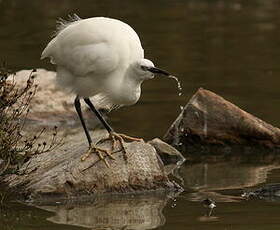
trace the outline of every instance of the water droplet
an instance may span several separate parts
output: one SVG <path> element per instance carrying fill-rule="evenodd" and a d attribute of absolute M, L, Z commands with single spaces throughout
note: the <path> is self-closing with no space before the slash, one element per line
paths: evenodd
<path fill-rule="evenodd" d="M 172 75 L 168 76 L 169 78 L 174 79 L 177 83 L 177 87 L 179 92 L 178 93 L 179 96 L 183 95 L 182 94 L 182 87 L 180 82 L 177 77 L 176 77 Z"/>
<path fill-rule="evenodd" d="M 180 106 L 180 110 L 183 111 L 184 107 L 182 106 Z"/>

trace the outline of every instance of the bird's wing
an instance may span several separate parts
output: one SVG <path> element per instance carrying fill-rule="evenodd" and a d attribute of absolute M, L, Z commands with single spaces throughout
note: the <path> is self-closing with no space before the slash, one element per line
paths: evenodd
<path fill-rule="evenodd" d="M 45 49 L 42 54 L 42 58 L 50 57 L 52 62 L 67 69 L 69 71 L 75 75 L 80 77 L 85 76 L 90 73 L 94 73 L 100 75 L 109 73 L 115 70 L 117 66 L 119 61 L 118 48 L 110 42 L 108 40 L 108 36 L 102 32 L 100 32 L 100 29 L 96 30 L 89 30 L 78 22 L 79 23 L 74 23 L 61 31 L 48 45 Z"/>
<path fill-rule="evenodd" d="M 98 75 L 102 75 L 107 74 L 115 70 L 117 66 L 118 62 L 118 57 L 117 53 L 112 50 L 115 49 L 108 44 L 109 43 L 103 42 L 99 42 L 101 43 L 89 44 L 85 45 L 81 43 L 82 44 L 72 46 L 64 45 L 60 46 L 61 51 L 59 55 L 55 58 L 54 58 L 57 65 L 61 65 L 65 67 L 69 70 L 75 75 L 80 76 L 85 76 L 90 73 L 93 73 Z"/>

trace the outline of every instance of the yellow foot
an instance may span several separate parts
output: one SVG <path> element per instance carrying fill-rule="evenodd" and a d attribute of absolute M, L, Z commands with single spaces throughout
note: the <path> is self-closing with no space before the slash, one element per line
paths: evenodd
<path fill-rule="evenodd" d="M 106 159 L 103 155 L 102 153 L 103 153 L 109 156 L 110 158 L 115 160 L 116 159 L 112 156 L 111 152 L 105 149 L 99 148 L 95 146 L 91 146 L 87 152 L 81 157 L 82 162 L 83 161 L 87 159 L 91 153 L 95 153 L 99 156 L 100 160 L 104 161 L 104 162 L 108 168 L 109 166 L 110 168 L 110 166 Z"/>
<path fill-rule="evenodd" d="M 111 140 L 112 142 L 112 149 L 113 151 L 116 147 L 117 143 L 118 140 L 125 154 L 125 160 L 127 160 L 126 151 L 124 145 L 125 141 L 123 140 L 132 141 L 139 141 L 143 142 L 143 139 L 141 138 L 137 138 L 128 136 L 124 134 L 119 134 L 114 132 L 110 132 L 112 133 L 109 133 L 109 137 L 101 139 L 101 140 L 96 143 L 102 143 L 108 140 Z"/>
<path fill-rule="evenodd" d="M 118 136 L 125 140 L 130 141 L 135 141 L 142 142 L 145 141 L 141 138 L 130 137 L 130 136 L 123 134 L 112 133 L 112 135 Z"/>

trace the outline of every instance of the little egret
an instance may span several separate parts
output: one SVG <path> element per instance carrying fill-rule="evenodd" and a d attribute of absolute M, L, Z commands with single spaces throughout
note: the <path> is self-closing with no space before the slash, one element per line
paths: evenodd
<path fill-rule="evenodd" d="M 75 15 L 68 21 L 62 20 L 58 21 L 58 26 L 55 37 L 51 40 L 42 53 L 41 59 L 49 57 L 52 64 L 57 65 L 57 81 L 59 85 L 73 92 L 77 95 L 74 102 L 75 107 L 87 138 L 89 146 L 88 152 L 82 156 L 82 160 L 85 160 L 91 152 L 97 153 L 101 160 L 104 160 L 103 153 L 114 159 L 109 151 L 98 147 L 93 143 L 82 114 L 80 99 L 83 99 L 90 109 L 100 121 L 109 133 L 109 137 L 102 140 L 112 140 L 112 151 L 115 147 L 116 141 L 119 141 L 125 154 L 124 140 L 139 141 L 143 139 L 135 138 L 114 132 L 113 128 L 109 125 L 92 103 L 89 98 L 93 96 L 98 95 L 104 103 L 112 109 L 118 107 L 131 105 L 136 103 L 139 99 L 141 92 L 141 85 L 144 80 L 152 79 L 155 74 L 166 76 L 171 76 L 168 72 L 155 67 L 151 60 L 144 59 L 144 51 L 137 33 L 127 24 L 119 20 L 110 18 L 100 17 L 95 17 L 86 19 L 82 19 Z"/>

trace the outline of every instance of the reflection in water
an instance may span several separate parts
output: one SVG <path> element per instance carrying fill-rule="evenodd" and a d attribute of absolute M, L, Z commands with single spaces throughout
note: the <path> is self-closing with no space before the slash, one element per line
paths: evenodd
<path fill-rule="evenodd" d="M 224 190 L 240 189 L 257 185 L 261 183 L 265 183 L 269 172 L 274 169 L 280 168 L 280 165 L 255 165 L 237 164 L 226 162 L 221 163 L 208 164 L 202 163 L 190 165 L 186 165 L 181 168 L 180 173 L 184 181 L 186 190 L 191 188 L 192 192 L 186 192 L 175 199 L 176 195 L 157 195 L 153 194 L 147 195 L 124 197 L 98 197 L 92 203 L 74 204 L 70 204 L 55 206 L 39 206 L 38 208 L 56 213 L 47 220 L 57 224 L 64 224 L 90 228 L 95 229 L 154 229 L 165 224 L 165 218 L 162 213 L 163 209 L 175 209 L 186 202 L 194 201 L 201 209 L 195 218 L 198 222 L 219 222 L 221 217 L 219 213 L 223 212 L 222 202 L 236 202 L 244 200 L 239 194 L 222 194 Z M 211 216 L 208 216 L 208 209 L 206 210 L 201 202 L 204 198 L 210 198 L 217 202 L 217 208 Z M 191 212 L 192 206 L 185 206 L 183 213 Z M 173 205 L 166 207 L 169 199 Z"/>
<path fill-rule="evenodd" d="M 247 187 L 251 187 L 266 182 L 268 175 L 271 170 L 280 168 L 280 165 L 251 165 L 231 163 L 227 162 L 221 163 L 213 163 L 215 164 L 202 163 L 191 165 L 182 168 L 181 172 L 183 175 L 185 187 L 196 191 L 187 195 L 188 199 L 194 201 L 199 201 L 206 198 L 206 197 L 210 197 L 217 201 L 232 202 L 241 199 L 240 197 L 219 194 L 218 191 L 238 189 L 242 189 Z"/>
<path fill-rule="evenodd" d="M 252 165 L 239 164 L 227 162 L 221 163 L 215 163 L 211 164 L 205 163 L 195 164 L 182 168 L 186 186 L 193 189 L 200 190 L 206 189 L 207 190 L 216 190 L 233 189 L 237 189 L 245 187 L 250 187 L 260 183 L 264 183 L 267 177 L 268 172 L 272 170 L 280 167 L 279 165 L 260 165 L 256 166 Z"/>
<path fill-rule="evenodd" d="M 198 221 L 203 222 L 215 222 L 219 220 L 219 218 L 215 216 L 209 216 L 205 215 L 207 216 L 200 216 L 198 219 Z"/>
<path fill-rule="evenodd" d="M 280 201 L 280 184 L 278 183 L 274 183 L 276 184 L 267 184 L 260 187 L 259 188 L 249 189 L 246 192 L 245 190 L 241 196 L 248 200 L 253 199 L 262 199 L 270 201 Z"/>
<path fill-rule="evenodd" d="M 112 123 L 117 130 L 150 139 L 164 134 L 178 113 L 179 105 L 184 105 L 198 87 L 204 87 L 218 93 L 248 111 L 275 125 L 280 125 L 279 86 L 280 80 L 279 57 L 279 0 L 257 0 L 253 1 L 239 0 L 234 1 L 218 0 L 199 0 L 150 1 L 134 1 L 130 3 L 126 1 L 94 0 L 75 1 L 71 0 L 62 0 L 60 5 L 57 1 L 41 0 L 26 1 L 16 0 L 0 0 L 0 23 L 1 27 L 0 40 L 1 60 L 7 60 L 12 68 L 21 69 L 40 67 L 51 68 L 49 64 L 39 60 L 40 54 L 54 28 L 56 19 L 75 12 L 84 17 L 102 15 L 118 18 L 128 22 L 139 32 L 147 57 L 157 61 L 158 65 L 170 70 L 179 77 L 184 87 L 183 91 L 184 97 L 178 97 L 170 82 L 156 79 L 144 85 L 141 100 L 133 109 L 124 109 L 114 112 Z M 162 225 L 167 218 L 167 222 L 160 229 L 198 229 L 202 230 L 219 229 L 279 229 L 279 205 L 255 202 L 249 203 L 237 202 L 230 204 L 218 203 L 214 214 L 220 216 L 219 223 L 204 224 L 213 220 L 203 217 L 198 220 L 202 225 L 197 225 L 197 220 L 203 211 L 200 203 L 190 201 L 200 201 L 207 196 L 217 201 L 236 201 L 237 196 L 220 194 L 223 189 L 240 189 L 267 182 L 267 174 L 278 165 L 249 165 L 229 163 L 188 165 L 181 170 L 185 183 L 185 189 L 191 188 L 193 192 L 184 194 L 185 199 L 180 200 L 175 208 L 165 207 L 165 219 L 161 213 L 167 199 L 144 198 L 127 201 L 99 201 L 89 206 L 49 206 L 44 208 L 56 212 L 56 216 L 49 218 L 52 222 L 86 226 L 92 228 L 101 228 L 109 225 L 113 228 L 150 228 Z M 0 212 L 0 229 L 47 229 L 72 229 L 71 227 L 46 223 L 46 214 L 34 208 L 20 207 L 12 207 L 8 213 Z M 280 182 L 280 171 L 269 177 L 272 182 Z M 205 118 L 205 135 L 207 135 L 207 116 Z M 111 215 L 108 219 L 107 212 Z"/>
<path fill-rule="evenodd" d="M 280 177 L 280 170 L 274 170 L 271 174 L 271 170 L 280 168 L 280 165 L 250 165 L 229 163 L 225 163 L 184 165 L 180 172 L 185 181 L 185 186 L 186 192 L 182 193 L 178 196 L 174 194 L 159 195 L 153 194 L 146 195 L 110 197 L 97 197 L 93 202 L 73 203 L 68 203 L 64 205 L 53 206 L 44 204 L 39 207 L 41 211 L 30 206 L 13 207 L 9 205 L 6 211 L 1 210 L 0 215 L 0 226 L 6 223 L 7 227 L 2 228 L 5 230 L 16 229 L 21 229 L 24 225 L 29 230 L 44 226 L 50 226 L 43 229 L 49 230 L 57 228 L 68 230 L 72 228 L 68 225 L 95 229 L 151 229 L 155 228 L 166 229 L 193 229 L 192 226 L 196 229 L 207 230 L 227 229 L 234 221 L 240 225 L 245 225 L 248 223 L 247 214 L 250 213 L 251 222 L 255 219 L 257 221 L 254 226 L 260 225 L 264 227 L 263 220 L 272 221 L 279 218 L 279 205 L 275 205 L 271 202 L 256 201 L 252 202 L 241 199 L 241 191 L 234 192 L 232 189 L 242 189 L 248 186 L 254 186 L 260 183 L 276 183 L 271 178 L 278 180 Z M 217 206 L 210 217 L 206 216 L 208 212 L 200 201 L 208 197 L 215 201 Z M 53 212 L 47 215 L 43 210 Z M 208 223 L 214 224 L 212 226 L 203 226 Z M 220 226 L 215 225 L 216 221 Z M 187 192 L 190 188 L 192 191 Z M 227 202 L 235 202 L 230 204 Z"/>
<path fill-rule="evenodd" d="M 148 195 L 137 197 L 131 197 L 127 198 L 122 196 L 117 198 L 108 197 L 98 198 L 91 204 L 81 205 L 77 205 L 45 206 L 39 206 L 38 208 L 53 212 L 55 212 L 55 215 L 47 219 L 54 223 L 72 225 L 97 229 L 153 229 L 165 224 L 165 219 L 162 213 L 162 211 L 166 204 L 170 196 L 164 195 L 150 195 Z"/>

